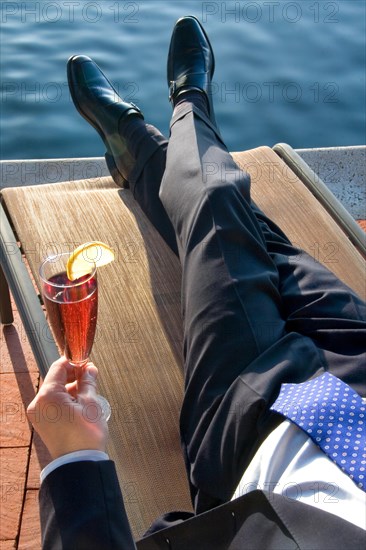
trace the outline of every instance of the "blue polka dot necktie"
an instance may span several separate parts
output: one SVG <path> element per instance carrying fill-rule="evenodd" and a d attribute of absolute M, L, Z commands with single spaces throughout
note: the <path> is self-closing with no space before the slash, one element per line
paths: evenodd
<path fill-rule="evenodd" d="M 286 417 L 307 433 L 310 437 L 332 461 L 336 463 L 361 489 L 366 490 L 365 476 L 366 458 L 365 407 L 361 397 L 349 386 L 331 374 L 325 372 L 323 375 L 303 383 L 297 384 L 282 384 L 279 396 L 271 408 Z"/>

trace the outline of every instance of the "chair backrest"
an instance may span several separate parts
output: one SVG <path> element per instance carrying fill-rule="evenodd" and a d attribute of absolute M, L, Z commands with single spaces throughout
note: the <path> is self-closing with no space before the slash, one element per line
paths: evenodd
<path fill-rule="evenodd" d="M 98 365 L 100 393 L 108 398 L 112 406 L 109 452 L 116 465 L 132 530 L 136 538 L 140 537 L 156 517 L 165 512 L 176 509 L 192 509 L 178 434 L 179 414 L 183 391 L 182 356 L 182 328 L 180 316 L 180 264 L 145 217 L 129 191 L 118 188 L 109 177 L 65 183 L 5 189 L 2 193 L 6 206 L 36 281 L 41 260 L 50 250 L 72 249 L 79 244 L 92 240 L 104 241 L 115 249 L 116 261 L 99 270 L 100 304 L 97 335 L 91 358 Z M 364 262 L 334 221 L 303 184 L 274 152 L 265 147 L 233 155 L 237 162 L 251 173 L 253 199 L 297 244 L 322 261 L 342 279 L 362 295 L 364 291 Z"/>

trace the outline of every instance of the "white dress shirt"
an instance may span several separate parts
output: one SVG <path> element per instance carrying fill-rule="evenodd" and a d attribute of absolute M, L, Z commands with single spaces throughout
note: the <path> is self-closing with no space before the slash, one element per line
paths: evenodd
<path fill-rule="evenodd" d="M 234 494 L 233 499 L 257 489 L 270 491 L 318 508 L 342 518 L 361 528 L 366 530 L 366 493 L 355 484 L 350 477 L 339 468 L 311 439 L 308 435 L 289 420 L 284 420 L 263 442 L 245 472 Z"/>

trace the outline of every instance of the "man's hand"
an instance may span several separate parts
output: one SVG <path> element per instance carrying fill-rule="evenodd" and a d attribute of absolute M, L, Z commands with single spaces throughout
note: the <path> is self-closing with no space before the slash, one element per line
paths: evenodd
<path fill-rule="evenodd" d="M 76 370 L 65 358 L 61 358 L 52 364 L 39 392 L 27 409 L 28 418 L 45 443 L 51 455 L 54 459 L 71 452 L 81 450 L 99 450 L 104 451 L 108 434 L 107 422 L 102 418 L 101 409 L 97 401 L 96 383 L 97 369 L 92 363 L 88 363 L 83 369 L 76 382 L 75 374 Z"/>

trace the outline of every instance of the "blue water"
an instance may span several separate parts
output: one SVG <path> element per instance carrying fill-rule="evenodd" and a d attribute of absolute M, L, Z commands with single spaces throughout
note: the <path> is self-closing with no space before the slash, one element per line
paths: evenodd
<path fill-rule="evenodd" d="M 147 120 L 167 133 L 171 108 L 168 101 L 165 70 L 167 51 L 173 24 L 178 17 L 185 14 L 194 14 L 203 22 L 212 42 L 216 57 L 216 71 L 213 84 L 214 100 L 218 123 L 230 149 L 237 150 L 282 142 L 290 143 L 294 148 L 365 144 L 365 2 L 361 0 L 324 1 L 320 0 L 219 2 L 173 1 L 150 1 L 126 2 L 110 0 L 88 1 L 55 0 L 34 2 L 1 2 L 1 81 L 1 157 L 5 159 L 98 156 L 104 154 L 104 147 L 94 130 L 78 115 L 69 96 L 65 70 L 68 57 L 77 53 L 84 53 L 94 58 L 110 78 L 121 94 L 141 107 Z"/>

